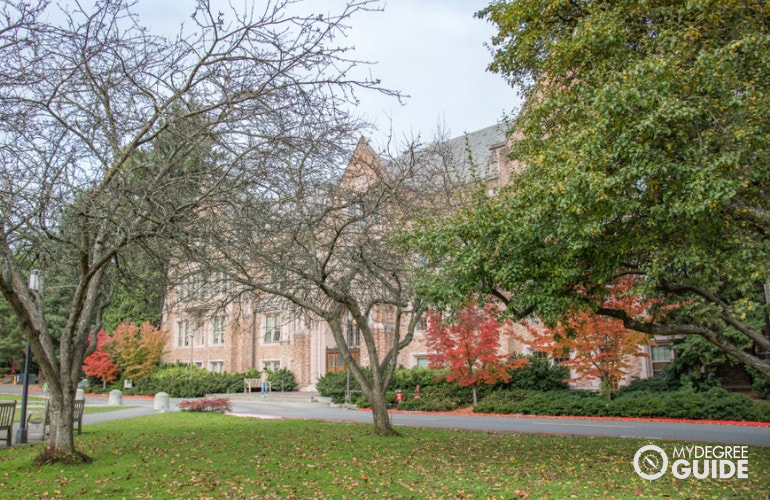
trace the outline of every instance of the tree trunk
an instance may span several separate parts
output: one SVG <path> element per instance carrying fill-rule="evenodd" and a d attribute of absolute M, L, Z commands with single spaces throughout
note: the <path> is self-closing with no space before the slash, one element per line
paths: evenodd
<path fill-rule="evenodd" d="M 473 404 L 474 406 L 477 405 L 478 401 L 477 396 L 477 387 L 474 385 L 472 388 Z"/>
<path fill-rule="evenodd" d="M 50 433 L 46 443 L 46 448 L 57 454 L 71 454 L 75 452 L 74 443 L 74 435 L 72 423 L 74 393 L 71 398 L 69 395 L 60 393 L 55 396 L 52 392 L 49 400 L 50 414 Z"/>
<path fill-rule="evenodd" d="M 91 458 L 75 450 L 73 421 L 74 405 L 76 390 L 73 384 L 65 384 L 65 390 L 61 390 L 61 386 L 57 384 L 49 384 L 50 389 L 48 405 L 50 422 L 49 431 L 44 450 L 34 460 L 34 465 L 42 465 L 62 463 L 69 464 L 91 463 Z"/>
<path fill-rule="evenodd" d="M 367 396 L 371 406 L 375 434 L 385 436 L 394 436 L 399 434 L 392 427 L 387 409 L 387 405 L 384 391 L 380 391 L 375 389 L 372 394 Z"/>

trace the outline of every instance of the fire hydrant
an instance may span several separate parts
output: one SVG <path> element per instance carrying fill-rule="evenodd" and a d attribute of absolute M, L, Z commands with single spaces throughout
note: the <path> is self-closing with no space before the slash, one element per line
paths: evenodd
<path fill-rule="evenodd" d="M 403 398 L 403 395 L 401 390 L 397 390 L 396 393 L 396 399 L 397 403 L 398 403 L 402 402 Z"/>
<path fill-rule="evenodd" d="M 414 399 L 418 399 L 421 397 L 420 390 L 420 385 L 416 385 L 415 391 L 414 394 Z"/>

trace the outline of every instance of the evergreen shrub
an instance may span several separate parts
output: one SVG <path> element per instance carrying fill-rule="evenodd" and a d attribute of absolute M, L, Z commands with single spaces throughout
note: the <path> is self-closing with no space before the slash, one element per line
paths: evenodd
<path fill-rule="evenodd" d="M 752 368 L 747 369 L 752 378 L 752 389 L 757 395 L 766 400 L 770 400 L 770 377 L 768 377 L 756 370 Z"/>
<path fill-rule="evenodd" d="M 569 386 L 566 380 L 570 378 L 570 372 L 568 368 L 559 364 L 553 363 L 548 359 L 535 356 L 526 356 L 530 363 L 522 368 L 509 371 L 510 377 L 509 382 L 498 384 L 497 388 L 534 390 L 539 391 L 568 390 Z"/>
<path fill-rule="evenodd" d="M 346 371 L 340 371 L 336 372 L 328 372 L 320 377 L 316 384 L 316 389 L 322 397 L 330 397 L 334 403 L 341 404 L 345 402 L 345 397 L 348 385 L 348 375 Z M 361 389 L 354 376 L 350 373 L 349 382 L 349 387 L 352 395 L 352 399 L 356 399 L 362 394 Z M 364 374 L 371 379 L 371 369 L 367 367 L 361 367 Z"/>
<path fill-rule="evenodd" d="M 720 388 L 713 388 L 704 392 L 697 392 L 687 389 L 666 392 L 632 391 L 617 395 L 615 399 L 609 401 L 594 393 L 579 391 L 554 391 L 544 392 L 517 390 L 500 390 L 488 395 L 473 408 L 477 413 L 552 415 L 638 417 L 647 417 L 752 421 L 770 421 L 770 406 L 761 401 L 755 402 L 743 394 L 731 393 Z"/>
<path fill-rule="evenodd" d="M 269 373 L 268 379 L 271 385 L 271 390 L 284 392 L 285 391 L 294 391 L 297 387 L 296 379 L 293 373 L 285 367 Z"/>
<path fill-rule="evenodd" d="M 123 389 L 122 385 L 113 386 L 109 389 L 119 388 L 126 395 L 153 395 L 159 392 L 166 392 L 170 397 L 185 398 L 201 397 L 207 394 L 220 394 L 243 391 L 243 378 L 259 378 L 261 372 L 253 369 L 245 372 L 225 373 L 210 372 L 193 366 L 192 378 L 189 365 L 180 363 L 160 365 L 151 376 L 133 380 L 133 388 Z M 270 380 L 273 387 L 278 391 L 281 386 L 286 390 L 292 390 L 297 386 L 293 373 L 285 369 L 270 373 Z"/>

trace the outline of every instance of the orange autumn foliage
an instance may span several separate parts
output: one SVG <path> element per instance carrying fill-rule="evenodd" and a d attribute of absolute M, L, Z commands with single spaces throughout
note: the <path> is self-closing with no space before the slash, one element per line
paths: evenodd
<path fill-rule="evenodd" d="M 646 334 L 626 329 L 621 320 L 599 315 L 590 310 L 583 309 L 575 311 L 567 318 L 552 328 L 540 326 L 527 322 L 522 322 L 530 336 L 516 335 L 517 339 L 530 346 L 534 351 L 547 353 L 553 359 L 568 358 L 560 363 L 574 370 L 577 376 L 569 381 L 585 379 L 599 379 L 602 384 L 602 392 L 608 397 L 618 389 L 620 382 L 635 358 L 648 356 L 640 347 L 651 343 Z M 627 293 L 631 284 L 630 280 L 626 280 L 613 287 L 610 297 L 600 303 L 601 307 L 624 310 L 634 316 L 643 315 L 649 304 L 643 303 Z"/>

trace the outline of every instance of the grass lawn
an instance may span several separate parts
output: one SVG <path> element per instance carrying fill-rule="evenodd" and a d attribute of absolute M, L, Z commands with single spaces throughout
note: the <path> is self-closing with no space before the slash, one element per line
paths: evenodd
<path fill-rule="evenodd" d="M 79 450 L 93 457 L 93 464 L 81 466 L 50 466 L 38 469 L 29 464 L 42 445 L 12 447 L 0 450 L 0 490 L 5 498 L 80 497 L 173 498 L 511 498 L 584 498 L 671 497 L 764 498 L 770 490 L 770 448 L 749 447 L 749 479 L 675 479 L 669 474 L 653 482 L 640 479 L 633 470 L 632 461 L 637 448 L 649 442 L 643 440 L 490 433 L 436 429 L 400 428 L 403 437 L 383 438 L 372 435 L 372 425 L 292 420 L 269 421 L 199 413 L 168 413 L 87 426 L 76 441 Z M 664 448 L 674 447 L 674 442 L 658 442 Z"/>

